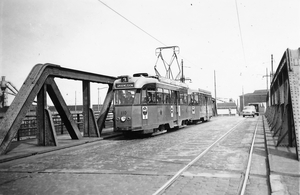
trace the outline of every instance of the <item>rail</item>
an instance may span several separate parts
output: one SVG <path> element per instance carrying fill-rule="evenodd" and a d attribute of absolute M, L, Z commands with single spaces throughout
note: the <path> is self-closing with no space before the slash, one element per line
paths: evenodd
<path fill-rule="evenodd" d="M 56 141 L 56 134 L 52 116 L 47 107 L 47 92 L 55 107 L 64 123 L 67 130 L 72 139 L 81 139 L 82 136 L 61 94 L 59 89 L 54 80 L 55 77 L 82 81 L 83 99 L 83 136 L 88 137 L 100 137 L 100 136 L 113 96 L 112 88 L 115 77 L 80 71 L 66 68 L 53 64 L 36 64 L 33 68 L 26 79 L 19 92 L 13 101 L 0 123 L 0 154 L 4 154 L 20 128 L 21 124 L 34 100 L 37 96 L 37 108 L 36 112 L 37 118 L 37 130 L 38 145 L 44 146 L 51 145 L 59 145 Z M 108 91 L 102 108 L 100 112 L 100 116 L 96 122 L 93 112 L 90 108 L 90 82 L 108 84 Z"/>
<path fill-rule="evenodd" d="M 160 188 L 154 193 L 152 194 L 155 195 L 159 195 L 164 193 L 167 189 L 169 187 L 177 180 L 182 173 L 194 164 L 200 159 L 218 143 L 229 134 L 234 131 L 236 127 L 244 121 L 240 121 L 240 122 L 236 124 L 224 134 L 214 142 L 202 152 L 195 158 L 191 161 L 185 166 L 180 170 L 170 179 Z"/>
<path fill-rule="evenodd" d="M 281 146 L 296 147 L 298 161 L 300 158 L 300 153 L 299 155 L 300 145 L 300 137 L 299 133 L 300 117 L 300 54 L 300 48 L 296 50 L 287 49 L 284 53 L 276 71 L 275 75 L 273 77 L 270 88 L 269 96 L 267 104 L 268 106 L 265 115 L 267 117 L 271 132 L 273 132 L 273 137 L 275 137 L 277 141 L 277 146 Z"/>
<path fill-rule="evenodd" d="M 248 180 L 250 172 L 252 159 L 253 153 L 253 149 L 255 144 L 255 140 L 258 128 L 258 125 L 259 119 L 258 119 L 256 124 L 254 133 L 252 139 L 251 147 L 250 148 L 249 155 L 248 159 L 247 166 L 245 173 L 244 179 L 241 190 L 240 195 L 244 195 L 245 193 Z"/>

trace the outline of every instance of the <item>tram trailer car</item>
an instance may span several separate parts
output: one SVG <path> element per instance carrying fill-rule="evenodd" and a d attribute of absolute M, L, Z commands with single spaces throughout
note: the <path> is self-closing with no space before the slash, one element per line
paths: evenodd
<path fill-rule="evenodd" d="M 206 121 L 210 119 L 213 113 L 212 110 L 213 107 L 210 92 L 203 90 L 190 90 L 186 84 L 172 80 L 163 78 L 159 78 L 155 76 L 150 76 L 146 73 L 139 73 L 132 76 L 120 76 L 114 83 L 114 113 L 115 117 L 114 126 L 115 131 L 126 133 L 149 134 L 155 134 L 172 128 L 191 123 L 195 123 L 198 121 Z"/>

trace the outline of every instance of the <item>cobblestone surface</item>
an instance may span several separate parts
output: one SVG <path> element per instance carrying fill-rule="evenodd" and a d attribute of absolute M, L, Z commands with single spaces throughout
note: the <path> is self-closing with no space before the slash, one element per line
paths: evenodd
<path fill-rule="evenodd" d="M 245 193 L 245 194 L 254 195 L 265 195 L 270 194 L 270 192 L 268 188 L 267 177 L 263 176 L 252 176 L 250 175 L 247 183 L 247 187 Z"/>
<path fill-rule="evenodd" d="M 238 194 L 243 181 L 243 174 L 246 168 L 249 152 L 249 148 L 251 144 L 255 125 L 257 121 L 253 119 L 247 119 L 242 125 L 238 127 L 234 132 L 230 134 L 222 141 L 214 147 L 202 158 L 184 173 L 184 176 L 189 176 L 189 178 L 178 180 L 179 183 L 182 180 L 189 180 L 189 182 L 183 181 L 183 184 L 176 185 L 177 181 L 167 190 L 166 194 L 188 194 L 189 190 L 193 194 Z M 247 194 L 268 194 L 268 186 L 267 182 L 266 171 L 264 171 L 259 177 L 253 180 L 249 178 Z M 256 160 L 265 161 L 265 155 L 262 155 L 261 158 L 257 158 Z M 262 168 L 258 169 L 258 171 L 265 170 L 266 164 L 262 164 Z M 195 184 L 194 186 L 190 186 L 190 184 Z M 257 170 L 255 167 L 253 170 Z M 184 183 L 188 183 L 185 186 Z M 177 190 L 176 188 L 182 188 Z M 192 187 L 194 190 L 190 190 Z"/>
<path fill-rule="evenodd" d="M 282 176 L 283 183 L 286 185 L 288 191 L 291 195 L 295 195 L 300 194 L 300 178 L 298 177 Z M 300 170 L 300 166 L 299 164 L 299 168 Z"/>
<path fill-rule="evenodd" d="M 237 123 L 243 121 L 236 130 L 213 148 L 201 160 L 184 172 L 182 176 L 168 188 L 165 194 L 237 194 L 240 187 L 248 156 L 249 148 L 257 118 L 227 117 L 218 117 L 207 123 L 192 125 L 182 129 L 158 136 L 146 138 L 115 140 L 104 140 L 79 146 L 8 162 L 0 164 L 0 194 L 128 194 L 152 194 L 173 176 L 177 172 Z M 255 190 L 265 192 L 266 180 L 262 175 L 256 175 L 260 172 L 255 170 L 253 178 L 257 179 L 249 180 L 251 184 L 248 190 L 249 194 L 257 194 Z M 260 148 L 256 148 L 257 162 L 262 162 Z"/>
<path fill-rule="evenodd" d="M 145 194 L 152 194 L 155 189 L 159 188 L 160 184 L 166 181 L 167 177 L 165 176 L 134 175 L 128 175 L 100 174 L 89 174 L 83 173 L 79 174 L 67 173 L 59 173 L 61 174 L 54 173 L 50 173 L 44 174 L 37 173 L 33 174 L 26 174 L 22 177 L 16 180 L 12 180 L 8 181 L 5 185 L 1 185 L 0 194 L 68 194 L 72 195 L 81 194 Z"/>
<path fill-rule="evenodd" d="M 230 194 L 237 194 L 238 189 L 240 181 L 240 178 L 229 178 L 223 177 L 225 178 L 211 177 L 182 177 L 179 179 L 171 186 L 169 188 L 165 194 L 167 195 L 184 194 L 188 194 L 186 195 L 193 194 L 204 194 L 210 195 L 215 194 L 213 195 Z"/>

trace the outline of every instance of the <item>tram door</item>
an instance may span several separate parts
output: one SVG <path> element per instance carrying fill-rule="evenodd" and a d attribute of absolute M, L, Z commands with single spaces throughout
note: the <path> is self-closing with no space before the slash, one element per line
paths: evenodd
<path fill-rule="evenodd" d="M 180 110 L 179 100 L 180 94 L 179 96 L 179 91 L 175 91 L 175 103 L 174 101 L 175 107 L 175 118 L 176 116 L 175 120 L 177 121 L 177 125 L 178 125 L 180 116 L 181 115 Z"/>

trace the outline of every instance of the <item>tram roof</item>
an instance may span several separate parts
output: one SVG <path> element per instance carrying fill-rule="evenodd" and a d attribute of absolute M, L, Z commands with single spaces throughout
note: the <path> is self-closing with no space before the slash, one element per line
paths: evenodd
<path fill-rule="evenodd" d="M 141 75 L 137 76 L 130 76 L 126 75 L 124 76 L 120 76 L 114 83 L 114 88 L 117 89 L 117 88 L 120 89 L 139 88 L 143 88 L 144 85 L 151 83 L 157 84 L 157 86 L 162 87 L 166 87 L 176 89 L 185 88 L 187 89 L 188 88 L 187 84 L 176 81 L 171 79 L 167 79 L 162 77 L 150 76 L 145 76 Z M 127 82 L 122 81 L 122 78 L 126 78 L 125 81 Z"/>
<path fill-rule="evenodd" d="M 187 84 L 175 80 L 169 79 L 162 77 L 153 76 L 149 76 L 146 74 L 137 74 L 133 76 L 126 75 L 118 77 L 118 78 L 114 83 L 114 88 L 117 89 L 127 89 L 138 88 L 142 88 L 147 84 L 154 83 L 158 87 L 166 87 L 170 89 L 176 90 L 177 89 L 184 89 L 188 90 L 188 93 L 201 93 L 207 95 L 211 95 L 211 92 L 206 90 L 200 89 L 196 90 L 194 89 L 190 89 Z"/>
<path fill-rule="evenodd" d="M 198 90 L 193 89 L 189 89 L 188 92 L 189 93 L 200 93 L 208 95 L 211 95 L 211 92 L 206 90 L 204 90 L 199 88 Z"/>

